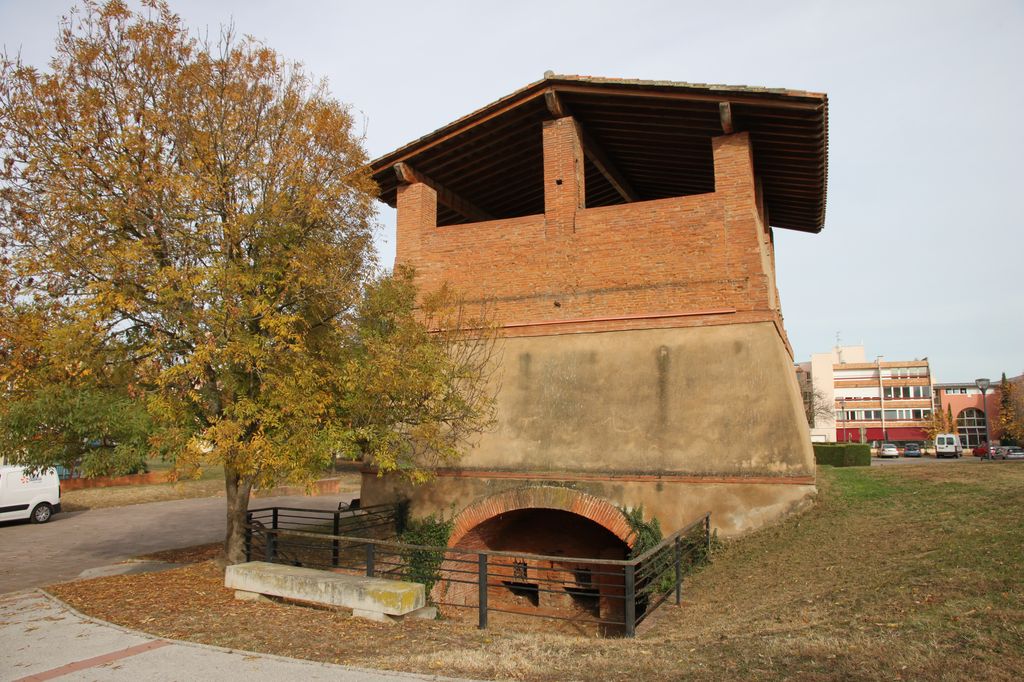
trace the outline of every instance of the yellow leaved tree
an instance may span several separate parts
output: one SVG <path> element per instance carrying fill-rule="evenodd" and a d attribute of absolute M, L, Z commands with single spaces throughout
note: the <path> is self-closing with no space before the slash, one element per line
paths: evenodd
<path fill-rule="evenodd" d="M 147 0 L 140 12 L 116 0 L 100 4 L 88 2 L 62 22 L 50 68 L 41 72 L 5 55 L 0 66 L 0 244 L 4 266 L 4 311 L 0 314 L 1 428 L 8 453 L 38 467 L 49 463 L 37 446 L 56 413 L 86 422 L 74 440 L 90 439 L 93 411 L 117 399 L 146 413 L 132 434 L 110 437 L 137 445 L 141 428 L 146 447 L 188 465 L 218 463 L 224 466 L 227 501 L 226 558 L 233 563 L 244 558 L 244 523 L 251 489 L 285 480 L 309 481 L 339 454 L 369 459 L 383 471 L 399 470 L 421 480 L 435 463 L 451 460 L 491 420 L 490 357 L 495 347 L 486 320 L 472 319 L 449 291 L 418 296 L 410 270 L 378 274 L 372 245 L 375 188 L 366 169 L 367 159 L 349 109 L 330 97 L 325 86 L 257 40 L 236 38 L 229 28 L 213 43 L 192 37 L 163 1 Z M 66 406 L 89 395 L 84 413 Z M 33 422 L 33 405 L 49 406 Z"/>

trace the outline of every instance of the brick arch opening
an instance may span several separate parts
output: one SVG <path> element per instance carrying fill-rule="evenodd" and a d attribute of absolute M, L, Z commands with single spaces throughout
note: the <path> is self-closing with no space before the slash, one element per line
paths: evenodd
<path fill-rule="evenodd" d="M 606 625 L 622 621 L 624 605 L 624 574 L 621 566 L 593 563 L 589 560 L 621 560 L 627 558 L 635 535 L 621 510 L 605 500 L 573 489 L 550 486 L 539 486 L 511 490 L 474 502 L 455 518 L 449 546 L 471 553 L 479 551 L 498 552 L 488 558 L 488 599 L 491 607 L 499 612 L 540 614 L 572 620 L 584 615 L 604 621 L 599 630 L 615 635 L 619 626 Z M 445 604 L 476 605 L 477 588 L 473 580 L 465 584 L 440 584 L 434 588 L 434 601 Z M 441 569 L 466 569 L 465 564 L 449 563 Z"/>
<path fill-rule="evenodd" d="M 524 510 L 555 510 L 570 513 L 584 518 L 608 531 L 628 547 L 633 547 L 634 534 L 622 511 L 604 499 L 569 488 L 550 486 L 534 486 L 515 489 L 496 494 L 473 503 L 466 507 L 455 519 L 449 542 L 450 547 L 460 546 L 467 539 L 467 535 L 485 523 L 503 515 Z"/>

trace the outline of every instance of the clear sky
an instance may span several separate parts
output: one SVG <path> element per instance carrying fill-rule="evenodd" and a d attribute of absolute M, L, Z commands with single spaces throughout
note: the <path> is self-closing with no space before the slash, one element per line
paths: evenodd
<path fill-rule="evenodd" d="M 829 93 L 829 182 L 825 230 L 818 235 L 776 230 L 778 277 L 787 327 L 798 362 L 836 343 L 865 343 L 869 354 L 892 360 L 928 357 L 940 382 L 1024 372 L 1024 225 L 1019 203 L 1024 190 L 1024 124 L 1024 3 L 1019 0 L 906 1 L 650 2 L 465 1 L 389 2 L 217 0 L 172 0 L 171 5 L 191 27 L 213 33 L 228 21 L 329 80 L 333 96 L 352 105 L 366 119 L 368 151 L 374 158 L 542 77 L 543 72 L 793 88 Z M 0 0 L 0 44 L 40 66 L 50 57 L 59 17 L 74 3 L 70 0 Z M 394 259 L 394 213 L 382 204 L 379 246 L 385 264 Z"/>

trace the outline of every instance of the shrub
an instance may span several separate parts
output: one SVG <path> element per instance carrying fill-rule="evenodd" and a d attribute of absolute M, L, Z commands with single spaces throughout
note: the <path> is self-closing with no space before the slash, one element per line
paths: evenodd
<path fill-rule="evenodd" d="M 870 447 L 866 444 L 860 444 L 848 443 L 844 444 L 826 443 L 814 443 L 813 446 L 816 463 L 820 465 L 829 465 L 837 467 L 862 466 L 870 466 L 871 462 Z"/>
<path fill-rule="evenodd" d="M 429 596 L 434 585 L 439 578 L 440 567 L 444 559 L 444 553 L 433 548 L 446 547 L 454 526 L 453 520 L 445 520 L 439 516 L 432 515 L 419 519 L 411 519 L 405 522 L 405 527 L 399 536 L 400 543 L 422 546 L 423 549 L 412 550 L 409 555 L 404 577 L 408 580 L 422 583 L 425 587 L 425 592 Z"/>

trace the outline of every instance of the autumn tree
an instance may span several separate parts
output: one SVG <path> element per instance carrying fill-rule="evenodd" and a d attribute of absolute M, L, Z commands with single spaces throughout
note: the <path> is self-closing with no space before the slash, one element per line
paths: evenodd
<path fill-rule="evenodd" d="M 145 408 L 148 448 L 174 456 L 180 465 L 223 464 L 227 499 L 226 557 L 232 563 L 244 558 L 244 524 L 250 490 L 284 480 L 308 481 L 338 454 L 369 458 L 383 471 L 400 470 L 419 480 L 431 465 L 450 458 L 491 419 L 487 369 L 492 345 L 484 323 L 468 317 L 450 292 L 418 296 L 409 271 L 379 277 L 372 247 L 375 189 L 366 169 L 367 158 L 350 112 L 301 69 L 256 40 L 236 38 L 229 28 L 213 43 L 192 37 L 163 1 L 147 0 L 141 13 L 113 0 L 101 5 L 89 2 L 61 24 L 54 57 L 45 73 L 5 56 L 0 67 L 0 242 L 6 270 L 5 320 L 30 319 L 28 327 L 6 326 L 3 387 L 6 415 L 64 386 L 64 399 L 92 391 L 91 403 L 112 395 Z M 44 450 L 29 445 L 59 428 L 45 410 L 36 412 L 34 434 L 29 420 L 6 440 L 9 454 L 40 466 Z M 74 443 L 84 436 L 64 433 Z"/>
<path fill-rule="evenodd" d="M 1000 383 L 999 416 L 996 428 L 996 432 L 1003 443 L 1016 443 L 1024 434 L 1024 427 L 1021 423 L 1020 401 L 1018 395 L 1019 391 L 1017 386 L 1009 381 L 1003 372 Z"/>
<path fill-rule="evenodd" d="M 1019 444 L 1024 443 L 1024 381 L 1019 376 L 1018 379 L 1010 382 L 1012 395 L 1013 405 L 1012 405 L 1014 417 L 1011 427 L 1010 434 L 1015 441 Z"/>
<path fill-rule="evenodd" d="M 939 434 L 945 433 L 949 432 L 944 413 L 940 410 L 936 409 L 931 411 L 931 416 L 925 430 L 928 440 L 933 442 Z"/>

